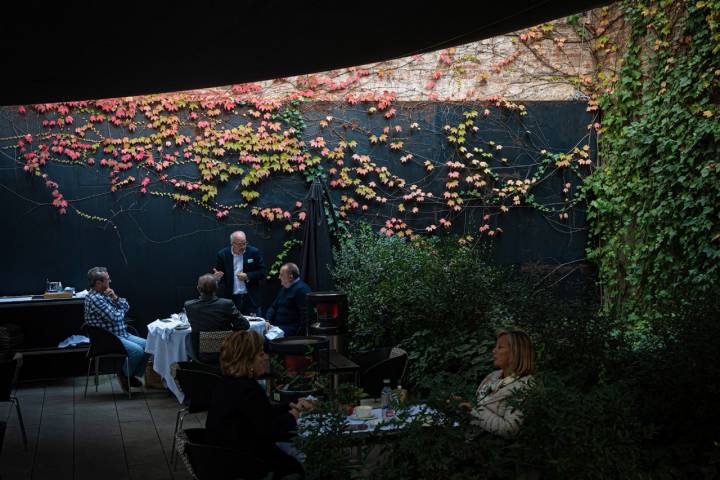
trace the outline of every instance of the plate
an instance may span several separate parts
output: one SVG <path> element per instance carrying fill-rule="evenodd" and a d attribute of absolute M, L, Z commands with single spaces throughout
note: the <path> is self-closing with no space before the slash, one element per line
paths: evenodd
<path fill-rule="evenodd" d="M 377 418 L 375 417 L 377 416 L 373 413 L 372 413 L 368 416 L 358 416 L 354 413 L 350 415 L 350 418 L 353 420 L 369 420 Z"/>
<path fill-rule="evenodd" d="M 163 319 L 159 319 L 159 321 L 164 323 L 168 323 L 172 321 L 173 320 L 169 318 L 165 318 Z"/>
<path fill-rule="evenodd" d="M 178 325 L 175 327 L 173 327 L 177 330 L 184 330 L 190 328 L 190 325 L 184 324 L 180 324 L 182 325 Z"/>

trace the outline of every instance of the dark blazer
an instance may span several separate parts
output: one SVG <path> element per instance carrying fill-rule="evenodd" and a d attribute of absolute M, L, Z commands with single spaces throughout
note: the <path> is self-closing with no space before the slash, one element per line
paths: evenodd
<path fill-rule="evenodd" d="M 265 264 L 259 249 L 247 244 L 243 257 L 243 272 L 247 274 L 249 278 L 246 284 L 250 298 L 257 308 L 261 308 L 261 300 L 260 283 L 264 280 L 266 272 Z M 229 245 L 219 251 L 217 255 L 215 269 L 224 273 L 219 285 L 219 291 L 221 295 L 226 298 L 232 298 L 234 281 L 233 256 Z"/>
<path fill-rule="evenodd" d="M 249 322 L 237 309 L 231 299 L 213 297 L 209 298 L 202 298 L 187 301 L 184 306 L 188 319 L 192 329 L 191 338 L 191 355 L 198 359 L 198 351 L 199 335 L 200 331 L 248 330 L 249 326 Z"/>
<path fill-rule="evenodd" d="M 302 329 L 302 334 L 304 334 L 304 328 L 306 324 L 308 307 L 307 294 L 311 292 L 311 289 L 301 278 L 287 288 L 282 287 L 273 303 L 268 309 L 266 316 L 267 320 L 285 330 L 287 335 L 301 334 L 298 330 Z"/>
<path fill-rule="evenodd" d="M 290 437 L 291 431 L 296 430 L 297 424 L 287 405 L 272 405 L 262 387 L 254 379 L 223 376 L 214 390 L 206 422 L 206 439 L 209 443 L 237 450 L 250 458 L 256 459 L 266 464 L 269 471 L 276 471 L 275 479 L 289 473 L 303 473 L 302 466 L 293 458 L 283 452 L 274 442 L 287 441 Z"/>

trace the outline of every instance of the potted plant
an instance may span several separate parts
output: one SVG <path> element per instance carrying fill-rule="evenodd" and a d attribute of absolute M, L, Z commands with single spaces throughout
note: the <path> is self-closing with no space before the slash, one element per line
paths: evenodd
<path fill-rule="evenodd" d="M 343 411 L 347 412 L 348 415 L 352 414 L 354 407 L 360 404 L 361 399 L 365 398 L 368 396 L 362 388 L 350 383 L 340 384 L 335 391 L 335 398 Z"/>

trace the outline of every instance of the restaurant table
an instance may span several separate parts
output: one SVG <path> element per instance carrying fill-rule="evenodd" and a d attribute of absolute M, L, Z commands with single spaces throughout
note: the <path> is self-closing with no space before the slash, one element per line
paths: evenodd
<path fill-rule="evenodd" d="M 148 333 L 145 351 L 153 355 L 153 370 L 159 374 L 167 387 L 176 397 L 181 404 L 184 399 L 184 395 L 175 382 L 171 369 L 172 363 L 187 361 L 189 357 L 186 345 L 186 337 L 191 334 L 192 328 L 176 329 L 184 323 L 175 316 L 165 319 L 159 319 L 147 325 Z M 258 317 L 248 317 L 250 325 L 250 330 L 263 334 L 265 324 L 265 320 Z M 273 327 L 278 330 L 282 331 L 277 327 Z"/>

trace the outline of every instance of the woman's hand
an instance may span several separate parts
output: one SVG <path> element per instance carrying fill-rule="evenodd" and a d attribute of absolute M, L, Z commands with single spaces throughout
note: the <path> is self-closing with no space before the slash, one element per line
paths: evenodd
<path fill-rule="evenodd" d="M 300 411 L 293 407 L 289 411 L 289 413 L 293 415 L 296 420 L 299 418 L 300 412 Z M 292 406 L 293 404 L 291 403 L 290 405 Z"/>
<path fill-rule="evenodd" d="M 459 396 L 453 394 L 448 398 L 447 403 L 454 402 L 458 402 L 458 407 L 462 410 L 466 412 L 470 412 L 473 408 L 472 403 Z"/>
<path fill-rule="evenodd" d="M 300 412 L 311 411 L 315 408 L 315 403 L 305 398 L 300 398 L 297 403 L 290 403 L 290 407 L 295 409 Z"/>

